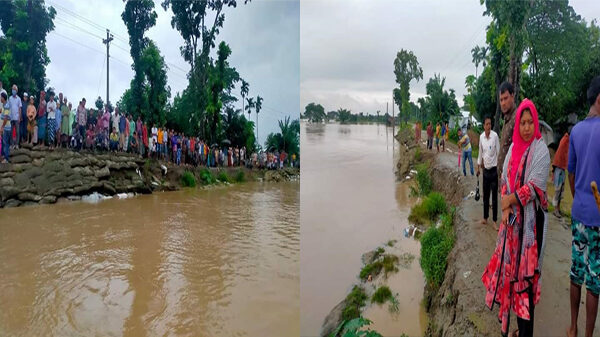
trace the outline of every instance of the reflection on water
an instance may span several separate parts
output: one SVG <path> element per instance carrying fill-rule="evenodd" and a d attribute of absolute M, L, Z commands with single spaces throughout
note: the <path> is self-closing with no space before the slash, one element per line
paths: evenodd
<path fill-rule="evenodd" d="M 376 125 L 322 125 L 301 123 L 301 146 L 303 150 L 301 190 L 301 298 L 300 302 L 301 320 L 300 330 L 302 336 L 314 336 L 319 334 L 324 318 L 335 305 L 345 297 L 352 285 L 358 282 L 357 276 L 362 265 L 361 255 L 393 238 L 399 240 L 397 249 L 411 253 L 417 257 L 409 270 L 401 270 L 397 277 L 405 279 L 401 286 L 391 277 L 389 286 L 402 297 L 410 293 L 414 299 L 409 301 L 399 297 L 401 311 L 410 315 L 400 315 L 394 325 L 403 329 L 388 329 L 384 320 L 390 320 L 390 316 L 366 311 L 365 315 L 374 320 L 377 328 L 399 335 L 398 331 L 413 335 L 422 335 L 423 312 L 419 308 L 424 282 L 418 263 L 418 243 L 403 237 L 402 232 L 406 225 L 411 201 L 408 197 L 408 187 L 396 183 L 394 173 L 395 147 L 391 129 Z"/>
<path fill-rule="evenodd" d="M 0 210 L 0 336 L 21 336 L 291 336 L 299 334 L 299 183 L 263 184 L 249 183 L 242 185 L 208 191 L 192 190 L 156 194 L 125 200 L 108 200 L 98 204 L 74 203 Z"/>

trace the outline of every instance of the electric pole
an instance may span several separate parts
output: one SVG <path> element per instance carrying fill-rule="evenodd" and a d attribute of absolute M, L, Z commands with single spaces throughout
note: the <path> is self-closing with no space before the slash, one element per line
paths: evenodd
<path fill-rule="evenodd" d="M 102 40 L 105 45 L 106 43 L 107 51 L 107 58 L 106 62 L 107 66 L 107 72 L 106 70 L 107 76 L 107 88 L 106 103 L 108 106 L 109 102 L 109 47 L 110 43 L 113 39 L 113 35 L 109 33 L 109 29 L 107 29 L 107 38 Z"/>

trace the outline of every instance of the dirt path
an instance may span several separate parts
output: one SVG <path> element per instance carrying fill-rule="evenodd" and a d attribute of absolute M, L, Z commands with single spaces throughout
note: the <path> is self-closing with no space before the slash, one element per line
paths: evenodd
<path fill-rule="evenodd" d="M 500 325 L 497 319 L 497 306 L 491 312 L 484 304 L 484 289 L 480 277 L 495 247 L 497 233 L 491 225 L 481 225 L 479 221 L 483 214 L 483 199 L 476 203 L 473 198 L 461 201 L 457 214 L 458 218 L 455 225 L 456 244 L 449 257 L 449 265 L 445 279 L 436 298 L 432 299 L 430 318 L 434 325 L 435 337 L 442 328 L 442 336 L 500 336 Z M 569 295 L 569 273 L 571 261 L 571 234 L 569 221 L 564 216 L 562 221 L 549 214 L 549 224 L 542 276 L 541 300 L 535 311 L 535 336 L 565 336 L 565 332 L 570 322 Z M 435 187 L 447 194 L 461 194 L 465 196 L 476 188 L 476 176 L 462 177 L 462 168 L 459 174 L 457 145 L 451 144 L 445 148 L 451 152 L 436 154 L 433 160 L 433 177 Z M 585 292 L 582 292 L 582 303 L 579 316 L 579 335 L 582 336 L 585 326 Z M 600 335 L 600 324 L 597 319 L 594 335 Z M 516 328 L 516 318 L 511 317 L 511 331 Z M 480 192 L 484 191 L 480 182 Z M 427 151 L 423 143 L 422 150 Z M 427 139 L 424 133 L 422 139 Z M 467 162 L 467 175 L 469 170 Z"/>

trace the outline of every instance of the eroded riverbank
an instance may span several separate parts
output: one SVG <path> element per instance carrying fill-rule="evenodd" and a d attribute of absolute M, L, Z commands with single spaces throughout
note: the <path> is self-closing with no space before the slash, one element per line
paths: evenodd
<path fill-rule="evenodd" d="M 101 195 L 112 196 L 129 193 L 149 194 L 155 191 L 171 191 L 181 189 L 189 180 L 182 179 L 186 173 L 200 185 L 205 186 L 217 183 L 252 181 L 287 181 L 299 179 L 299 169 L 289 168 L 274 171 L 252 170 L 241 167 L 232 167 L 206 169 L 201 167 L 177 166 L 171 163 L 141 158 L 136 155 L 121 153 L 95 153 L 86 151 L 76 152 L 62 149 L 50 150 L 43 148 L 22 148 L 11 152 L 11 164 L 0 164 L 0 208 L 53 203 L 70 200 L 77 200 L 86 195 L 97 193 Z"/>

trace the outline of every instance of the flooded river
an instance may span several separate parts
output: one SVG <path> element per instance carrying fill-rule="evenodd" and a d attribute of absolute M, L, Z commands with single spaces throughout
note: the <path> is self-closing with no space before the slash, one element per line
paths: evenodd
<path fill-rule="evenodd" d="M 43 206 L 0 210 L 0 336 L 297 336 L 300 330 L 299 301 L 299 236 L 299 182 L 271 184 L 250 183 L 211 190 L 191 190 L 152 194 L 124 200 L 107 200 L 94 205 L 80 202 Z"/>
<path fill-rule="evenodd" d="M 404 238 L 403 233 L 412 202 L 407 186 L 396 183 L 394 171 L 398 144 L 393 139 L 391 130 L 381 125 L 317 125 L 303 123 L 301 129 L 302 166 L 301 195 L 301 279 L 300 283 L 301 295 L 300 307 L 301 315 L 301 336 L 318 336 L 324 319 L 329 311 L 344 298 L 354 284 L 358 283 L 358 275 L 362 266 L 361 258 L 362 254 L 384 244 L 391 239 L 398 239 L 395 250 L 415 255 L 415 259 L 409 269 L 402 269 L 388 280 L 388 284 L 394 293 L 398 294 L 399 312 L 391 315 L 386 305 L 368 308 L 362 315 L 373 320 L 377 331 L 385 335 L 399 335 L 403 333 L 413 336 L 424 334 L 425 315 L 421 305 L 424 281 L 418 262 L 419 244 L 412 239 Z"/>

